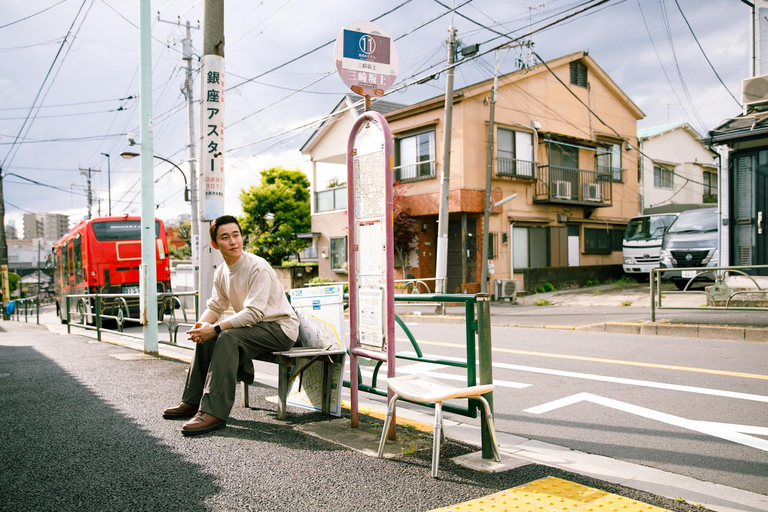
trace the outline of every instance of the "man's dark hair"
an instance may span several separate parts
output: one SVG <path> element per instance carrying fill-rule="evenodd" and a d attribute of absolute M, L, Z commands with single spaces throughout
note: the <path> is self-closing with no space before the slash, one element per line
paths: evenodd
<path fill-rule="evenodd" d="M 234 216 L 229 215 L 225 215 L 217 218 L 212 222 L 209 229 L 211 240 L 216 241 L 216 237 L 218 228 L 223 225 L 233 223 L 237 225 L 238 229 L 242 234 L 242 230 L 238 221 Z"/>

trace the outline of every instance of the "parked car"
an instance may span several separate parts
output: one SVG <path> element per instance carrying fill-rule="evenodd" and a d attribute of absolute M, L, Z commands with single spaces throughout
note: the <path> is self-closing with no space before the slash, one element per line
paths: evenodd
<path fill-rule="evenodd" d="M 669 213 L 667 214 L 659 214 L 645 215 L 632 218 L 628 223 L 623 238 L 623 270 L 625 274 L 642 279 L 647 279 L 651 269 L 660 267 L 660 253 L 663 237 L 666 230 L 676 219 L 678 213 Z"/>
<path fill-rule="evenodd" d="M 717 267 L 719 263 L 719 255 L 718 212 L 717 208 L 691 209 L 681 213 L 665 232 L 662 243 L 660 254 L 661 263 L 663 268 L 673 268 L 678 270 L 663 272 L 662 279 L 671 280 L 678 289 L 684 289 L 692 279 L 693 281 L 688 289 L 694 284 L 709 283 L 714 282 L 715 277 L 712 272 L 699 275 L 702 270 L 686 270 L 691 268 L 706 267 Z"/>

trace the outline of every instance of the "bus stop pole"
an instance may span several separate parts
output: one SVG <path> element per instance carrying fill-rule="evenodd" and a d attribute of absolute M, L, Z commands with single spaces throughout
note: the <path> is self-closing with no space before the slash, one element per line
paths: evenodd
<path fill-rule="evenodd" d="M 490 295 L 486 293 L 476 294 L 478 333 L 478 352 L 480 385 L 493 384 L 492 359 L 491 325 L 490 318 Z M 481 421 L 481 435 L 482 459 L 494 460 L 494 444 L 493 435 L 488 426 L 486 421 Z M 488 401 L 490 412 L 493 415 L 493 392 L 482 395 Z"/>

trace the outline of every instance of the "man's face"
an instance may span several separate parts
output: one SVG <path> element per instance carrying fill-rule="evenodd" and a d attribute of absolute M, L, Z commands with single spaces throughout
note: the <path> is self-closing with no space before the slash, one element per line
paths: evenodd
<path fill-rule="evenodd" d="M 242 253 L 242 236 L 236 223 L 230 223 L 219 226 L 216 235 L 216 239 L 214 247 L 220 251 L 225 261 L 232 262 L 236 261 Z"/>

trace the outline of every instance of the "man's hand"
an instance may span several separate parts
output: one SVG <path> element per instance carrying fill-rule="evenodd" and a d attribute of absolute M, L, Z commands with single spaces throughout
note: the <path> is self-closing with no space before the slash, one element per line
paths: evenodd
<path fill-rule="evenodd" d="M 207 322 L 196 322 L 192 329 L 186 332 L 189 340 L 198 343 L 202 343 L 214 337 L 215 335 L 215 331 L 213 325 Z"/>

